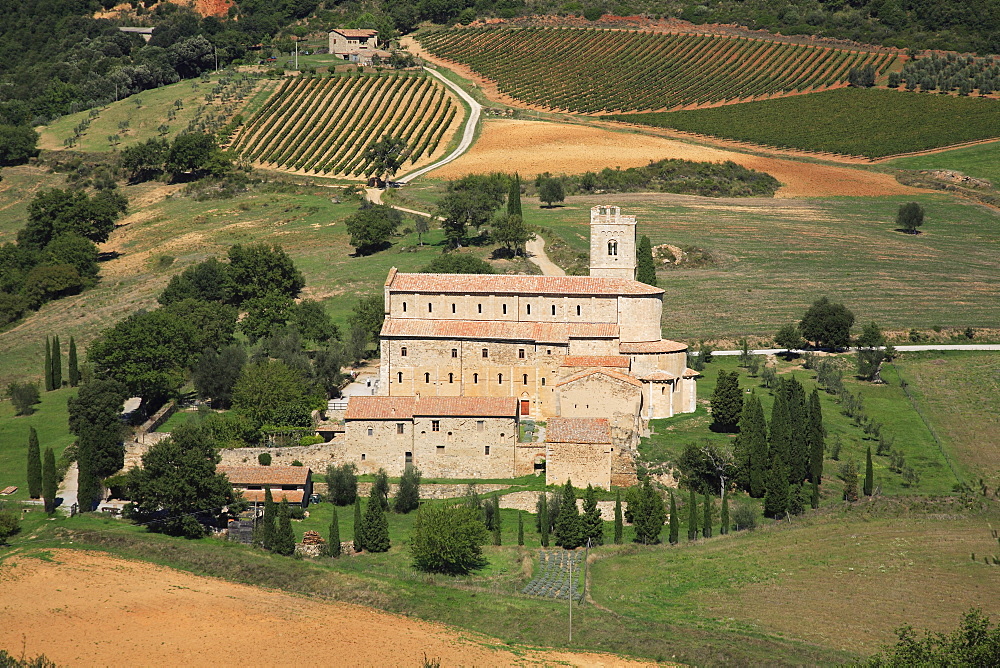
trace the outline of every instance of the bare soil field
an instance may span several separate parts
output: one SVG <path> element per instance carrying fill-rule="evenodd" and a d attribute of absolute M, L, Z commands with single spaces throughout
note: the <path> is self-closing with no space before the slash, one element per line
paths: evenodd
<path fill-rule="evenodd" d="M 0 646 L 19 656 L 23 644 L 29 657 L 41 652 L 60 665 L 245 665 L 248 659 L 259 665 L 323 664 L 335 657 L 337 665 L 420 665 L 424 657 L 440 659 L 441 665 L 548 665 L 603 666 L 650 665 L 609 655 L 564 653 L 512 647 L 483 636 L 342 603 L 327 603 L 195 575 L 146 563 L 123 560 L 98 553 L 57 550 L 33 556 L 18 555 L 0 564 Z"/>
<path fill-rule="evenodd" d="M 645 165 L 651 161 L 669 158 L 716 162 L 730 160 L 746 167 L 769 173 L 783 184 L 776 197 L 879 196 L 903 195 L 920 191 L 897 182 L 891 175 L 852 168 L 801 162 L 724 150 L 646 134 L 617 132 L 589 125 L 567 124 L 527 120 L 491 120 L 484 121 L 480 138 L 465 155 L 433 172 L 434 177 L 457 178 L 467 174 L 494 171 L 499 168 L 528 177 L 544 172 L 572 174 L 617 167 L 626 168 Z"/>

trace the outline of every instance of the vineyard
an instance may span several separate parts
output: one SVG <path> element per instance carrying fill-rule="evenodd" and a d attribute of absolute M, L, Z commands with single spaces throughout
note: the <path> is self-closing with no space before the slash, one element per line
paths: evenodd
<path fill-rule="evenodd" d="M 363 157 L 364 148 L 386 136 L 400 136 L 408 143 L 407 165 L 429 162 L 443 152 L 462 119 L 461 107 L 443 85 L 423 74 L 355 75 L 286 78 L 278 89 L 246 123 L 230 142 L 229 148 L 253 164 L 320 175 L 354 177 L 365 174 L 369 164 Z"/>
<path fill-rule="evenodd" d="M 715 105 L 797 92 L 821 90 L 845 84 L 850 69 L 871 65 L 879 76 L 897 59 L 893 54 L 800 45 L 767 40 L 710 35 L 662 34 L 646 32 L 548 28 L 484 29 L 439 30 L 419 36 L 420 43 L 436 56 L 466 65 L 474 71 L 495 82 L 501 93 L 530 104 L 569 112 L 592 113 L 664 110 Z"/>
<path fill-rule="evenodd" d="M 873 158 L 942 147 L 965 142 L 1000 137 L 1000 102 L 987 98 L 918 94 L 891 90 L 846 88 L 807 95 L 712 108 L 664 113 L 632 114 L 609 117 L 613 120 L 675 129 L 771 146 L 862 156 Z"/>

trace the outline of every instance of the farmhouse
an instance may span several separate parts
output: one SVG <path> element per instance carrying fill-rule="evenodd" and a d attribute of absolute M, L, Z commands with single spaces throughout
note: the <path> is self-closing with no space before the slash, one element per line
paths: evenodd
<path fill-rule="evenodd" d="M 390 53 L 378 49 L 378 31 L 371 29 L 334 29 L 329 34 L 329 52 L 346 60 L 364 65 L 371 65 L 373 57 L 377 55 L 381 58 L 388 58 Z"/>
<path fill-rule="evenodd" d="M 303 508 L 307 507 L 312 493 L 312 485 L 311 468 L 295 466 L 232 466 L 218 465 L 217 472 L 226 475 L 235 491 L 242 493 L 244 499 L 256 506 L 264 503 L 266 489 L 270 489 L 274 501 L 279 502 L 285 498 L 290 505 L 299 505 Z"/>

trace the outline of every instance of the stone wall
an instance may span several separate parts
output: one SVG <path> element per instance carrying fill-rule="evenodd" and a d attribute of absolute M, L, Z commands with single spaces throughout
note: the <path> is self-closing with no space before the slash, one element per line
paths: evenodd
<path fill-rule="evenodd" d="M 293 461 L 297 460 L 317 473 L 325 473 L 326 467 L 332 464 L 339 464 L 342 460 L 343 445 L 335 442 L 305 446 L 220 449 L 219 453 L 222 458 L 221 464 L 230 466 L 251 465 L 257 466 L 259 454 L 266 452 L 272 456 L 272 465 L 290 466 Z"/>
<path fill-rule="evenodd" d="M 554 443 L 546 443 L 546 485 L 561 485 L 570 479 L 575 487 L 584 487 L 589 484 L 609 491 L 611 484 L 612 444 Z"/>

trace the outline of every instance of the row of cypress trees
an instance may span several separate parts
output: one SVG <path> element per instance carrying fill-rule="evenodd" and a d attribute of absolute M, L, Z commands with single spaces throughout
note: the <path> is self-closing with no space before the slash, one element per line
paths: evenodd
<path fill-rule="evenodd" d="M 50 391 L 61 388 L 63 383 L 62 370 L 62 356 L 60 340 L 58 335 L 52 338 L 46 337 L 44 371 L 45 390 Z M 71 336 L 69 345 L 68 358 L 68 381 L 71 388 L 79 385 L 80 377 L 77 350 L 74 338 Z"/>
<path fill-rule="evenodd" d="M 54 512 L 57 492 L 57 477 L 54 452 L 50 447 L 45 449 L 43 461 L 37 433 L 35 427 L 30 427 L 29 432 L 27 458 L 27 477 L 29 497 L 33 499 L 43 498 L 46 512 L 50 514 Z"/>
<path fill-rule="evenodd" d="M 285 498 L 279 503 L 274 502 L 270 489 L 268 487 L 265 491 L 264 511 L 261 519 L 254 528 L 253 544 L 280 555 L 289 556 L 293 555 L 295 551 L 295 536 L 291 525 L 290 508 Z"/>

